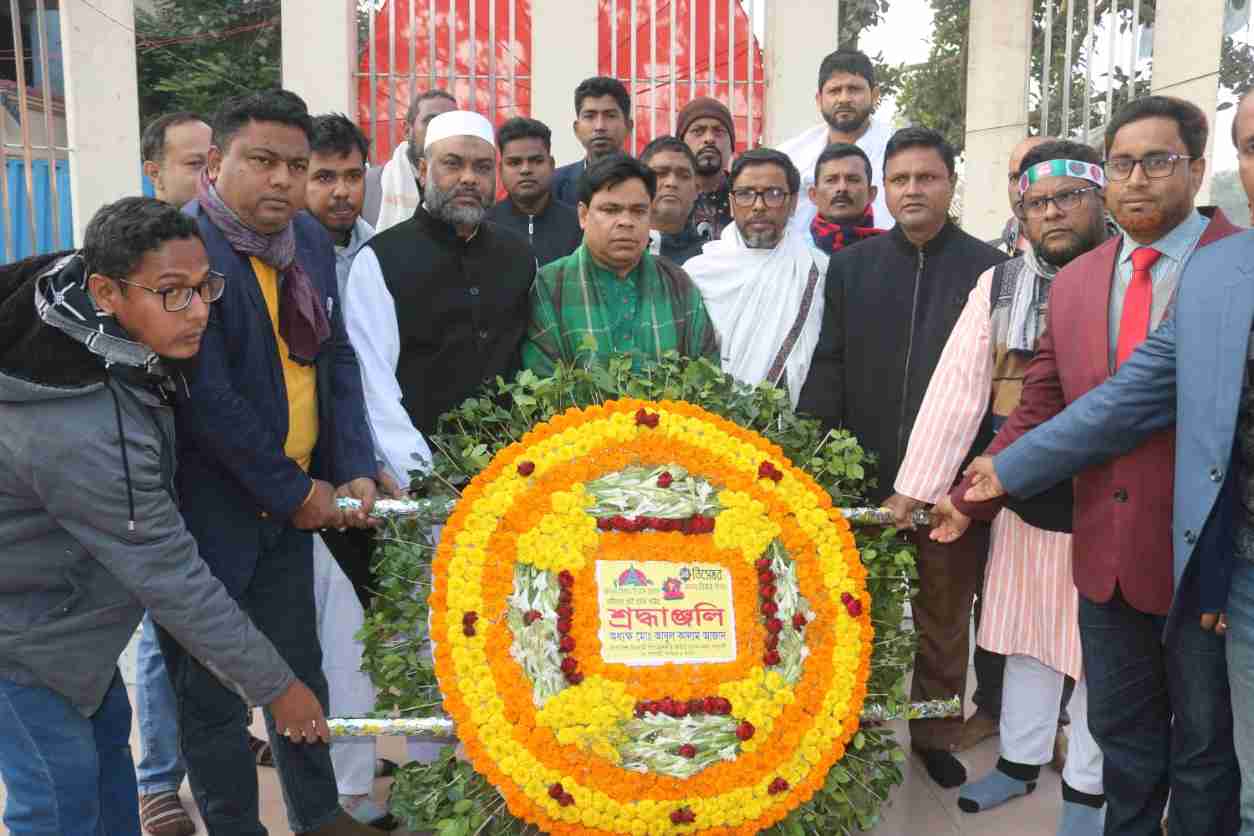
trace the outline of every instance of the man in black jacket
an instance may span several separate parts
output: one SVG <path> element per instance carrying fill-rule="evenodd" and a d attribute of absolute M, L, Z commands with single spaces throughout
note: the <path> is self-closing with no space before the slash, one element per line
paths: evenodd
<path fill-rule="evenodd" d="M 539 267 L 573 253 L 582 242 L 583 235 L 575 208 L 556 199 L 551 190 L 555 166 L 551 151 L 551 130 L 544 124 L 534 119 L 515 117 L 504 123 L 497 132 L 501 181 L 508 195 L 488 210 L 485 216 L 487 220 L 513 230 L 528 239 Z"/>
<path fill-rule="evenodd" d="M 948 218 L 955 183 L 954 150 L 937 132 L 924 128 L 905 128 L 891 138 L 884 153 L 886 201 L 897 226 L 890 232 L 833 255 L 827 272 L 823 329 L 797 409 L 820 416 L 827 426 L 843 426 L 855 434 L 866 449 L 879 455 L 877 502 L 889 496 L 919 408 L 946 341 L 981 273 L 1007 257 L 957 228 Z M 912 605 L 919 637 L 912 691 L 915 701 L 964 695 L 972 608 L 987 556 L 988 528 L 946 547 L 917 536 L 920 591 Z M 946 788 L 965 782 L 965 768 L 952 754 L 960 745 L 964 731 L 961 719 L 911 721 L 912 748 L 922 757 L 932 778 Z"/>

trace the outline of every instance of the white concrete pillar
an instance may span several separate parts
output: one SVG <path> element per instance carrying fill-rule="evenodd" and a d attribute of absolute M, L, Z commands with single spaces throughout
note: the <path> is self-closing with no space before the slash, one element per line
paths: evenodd
<path fill-rule="evenodd" d="M 75 246 L 81 245 L 83 233 L 94 212 L 103 205 L 123 197 L 141 194 L 139 111 L 133 0 L 96 0 L 91 4 L 79 2 L 61 3 L 61 11 L 71 191 Z"/>
<path fill-rule="evenodd" d="M 1214 156 L 1216 109 L 1218 102 L 1218 77 L 1222 49 L 1225 0 L 1158 0 L 1155 17 L 1151 93 L 1179 97 L 1196 104 L 1207 116 L 1211 127 L 1206 154 L 1208 163 L 1205 180 L 1197 199 L 1198 204 L 1208 204 Z M 1221 137 L 1218 141 L 1227 142 L 1228 137 Z"/>
<path fill-rule="evenodd" d="M 573 96 L 575 88 L 582 79 L 598 74 L 598 4 L 594 2 L 570 2 L 566 0 L 532 0 L 531 116 L 549 126 L 552 132 L 553 145 L 552 152 L 559 166 L 584 158 L 585 151 L 574 135 L 572 125 L 575 119 Z"/>
<path fill-rule="evenodd" d="M 317 114 L 332 112 L 343 113 L 356 121 L 356 3 L 352 0 L 281 0 L 281 75 L 283 87 L 303 97 L 311 113 Z"/>
<path fill-rule="evenodd" d="M 766 93 L 764 139 L 767 145 L 776 145 L 819 123 L 821 117 L 815 102 L 819 66 L 825 56 L 837 48 L 838 3 L 831 0 L 791 0 L 787 3 L 770 3 L 767 10 L 765 54 Z"/>
<path fill-rule="evenodd" d="M 969 233 L 985 240 L 998 237 L 1011 211 L 1006 201 L 1006 173 L 1012 148 L 1028 134 L 1027 76 L 1030 71 L 1032 0 L 971 0 L 968 54 L 962 226 Z"/>

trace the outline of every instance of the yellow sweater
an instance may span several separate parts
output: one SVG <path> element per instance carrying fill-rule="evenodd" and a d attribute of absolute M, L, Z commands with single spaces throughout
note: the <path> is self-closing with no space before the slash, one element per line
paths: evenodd
<path fill-rule="evenodd" d="M 254 257 L 249 258 L 262 292 L 271 321 L 281 363 L 289 408 L 289 426 L 284 449 L 285 454 L 299 465 L 303 470 L 308 471 L 318 436 L 319 425 L 318 420 L 316 376 L 314 367 L 301 365 L 290 359 L 288 347 L 279 331 L 278 310 L 278 277 L 275 269 Z"/>

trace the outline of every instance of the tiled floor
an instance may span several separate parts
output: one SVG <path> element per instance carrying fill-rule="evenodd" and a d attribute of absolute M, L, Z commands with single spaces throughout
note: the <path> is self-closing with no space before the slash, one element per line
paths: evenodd
<path fill-rule="evenodd" d="M 911 758 L 907 763 L 905 783 L 894 794 L 879 826 L 872 831 L 876 836 L 954 836 L 959 833 L 977 836 L 1053 836 L 1059 803 L 1060 783 L 1058 774 L 1046 769 L 1034 794 L 993 811 L 972 815 L 961 812 L 956 805 L 958 790 L 943 790 L 931 782 L 918 759 Z M 259 769 L 263 820 L 273 836 L 285 836 L 289 833 L 277 782 L 271 769 Z M 978 778 L 994 766 L 998 755 L 997 742 L 994 738 L 962 756 L 970 774 Z M 380 746 L 380 754 L 399 761 L 404 759 L 404 744 L 398 739 L 385 739 Z M 386 798 L 388 780 L 376 782 L 376 796 L 381 799 Z M 189 809 L 195 810 L 185 784 L 182 794 Z M 905 723 L 895 724 L 900 739 L 905 740 Z M 0 806 L 3 806 L 4 790 L 0 784 Z M 7 836 L 8 830 L 0 824 L 0 835 Z"/>

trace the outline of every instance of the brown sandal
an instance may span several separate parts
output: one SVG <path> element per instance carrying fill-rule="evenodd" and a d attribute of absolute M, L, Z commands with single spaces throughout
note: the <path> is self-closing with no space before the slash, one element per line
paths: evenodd
<path fill-rule="evenodd" d="M 275 764 L 272 749 L 270 743 L 255 737 L 250 734 L 248 744 L 249 748 L 253 755 L 258 766 L 274 768 Z"/>

